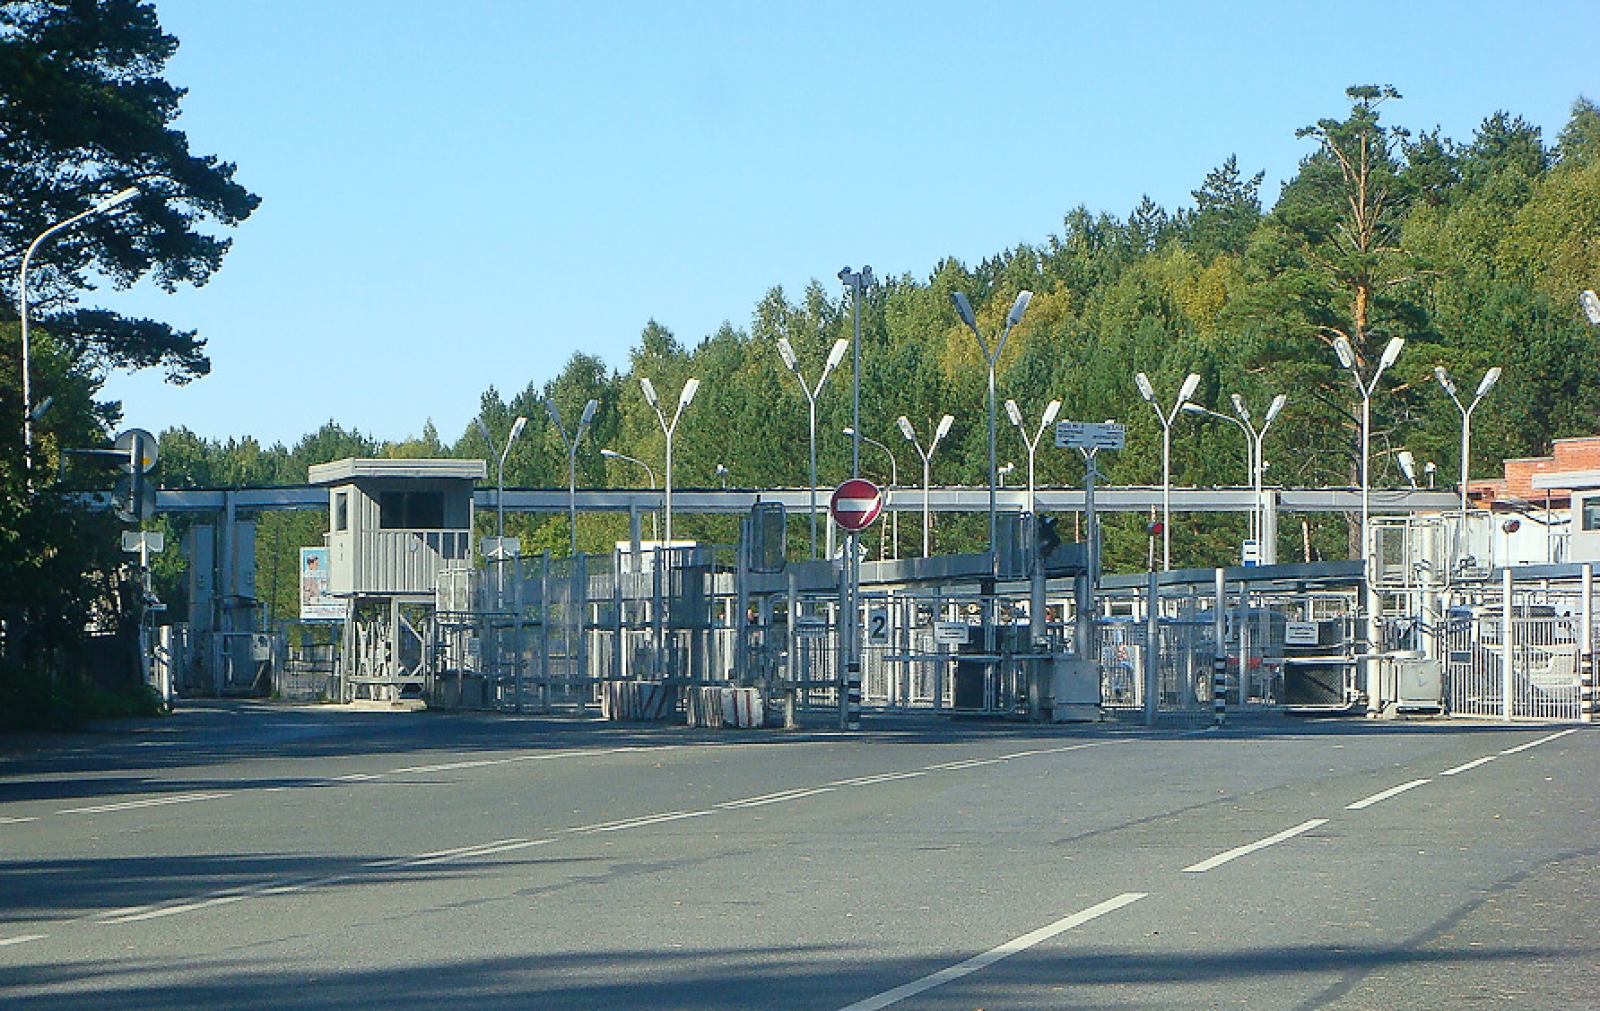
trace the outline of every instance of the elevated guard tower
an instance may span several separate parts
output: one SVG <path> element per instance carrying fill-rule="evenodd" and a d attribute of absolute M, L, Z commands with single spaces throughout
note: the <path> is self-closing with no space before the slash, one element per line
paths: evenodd
<path fill-rule="evenodd" d="M 472 566 L 473 486 L 488 473 L 485 461 L 429 459 L 404 460 L 351 458 L 309 467 L 308 483 L 329 486 L 329 592 L 347 602 L 338 679 L 342 700 L 425 698 L 427 628 L 432 619 L 441 572 Z"/>

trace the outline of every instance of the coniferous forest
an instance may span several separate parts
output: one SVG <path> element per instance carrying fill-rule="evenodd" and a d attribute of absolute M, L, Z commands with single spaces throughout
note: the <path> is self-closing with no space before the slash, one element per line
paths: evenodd
<path fill-rule="evenodd" d="M 902 486 L 917 486 L 921 462 L 895 426 L 904 414 L 925 441 L 943 413 L 957 420 L 933 461 L 936 485 L 987 485 L 986 360 L 949 296 L 965 293 L 985 335 L 998 334 L 1019 290 L 1034 295 L 996 365 L 999 399 L 1015 399 L 1031 428 L 1050 399 L 1062 400 L 1061 419 L 1125 422 L 1128 447 L 1098 460 L 1107 484 L 1159 485 L 1161 425 L 1133 381 L 1143 371 L 1167 409 L 1190 371 L 1202 376 L 1193 401 L 1226 416 L 1237 394 L 1258 419 L 1278 393 L 1289 397 L 1265 442 L 1267 485 L 1353 487 L 1359 478 L 1358 395 L 1334 348 L 1343 337 L 1368 375 L 1393 337 L 1407 341 L 1372 400 L 1372 486 L 1400 487 L 1399 450 L 1435 467 L 1441 489 L 1457 482 L 1461 415 L 1434 378 L 1437 365 L 1469 392 L 1491 366 L 1505 372 L 1473 424 L 1473 477 L 1498 476 L 1502 459 L 1547 454 L 1554 439 L 1596 434 L 1600 405 L 1600 334 L 1584 320 L 1577 293 L 1600 284 L 1600 107 L 1580 96 L 1554 138 L 1509 111 L 1488 110 L 1471 137 L 1453 138 L 1407 124 L 1403 82 L 1354 86 L 1306 113 L 1299 170 L 1277 193 L 1262 193 L 1263 174 L 1231 157 L 1194 184 L 1190 205 L 1166 209 L 1148 199 L 1121 214 L 1081 204 L 1038 226 L 1043 238 L 968 264 L 947 258 L 897 276 L 880 276 L 860 299 L 861 432 L 897 452 Z M 0 342 L 18 342 L 17 260 L 41 224 L 84 209 L 86 151 L 108 180 L 137 162 L 144 184 L 139 213 L 105 221 L 62 242 L 35 317 L 36 380 L 55 399 L 30 472 L 15 434 L 3 439 L 8 536 L 0 560 L 4 622 L 80 613 L 97 591 L 69 576 L 115 560 L 117 548 L 41 551 L 40 544 L 82 545 L 90 528 L 112 539 L 115 528 L 78 514 L 67 495 L 23 494 L 27 482 L 67 475 L 66 490 L 104 479 L 61 464 L 62 449 L 103 440 L 117 412 L 96 400 L 106 369 L 162 367 L 179 382 L 205 375 L 203 344 L 163 324 L 75 308 L 69 291 L 90 267 L 120 279 L 200 280 L 221 265 L 227 243 L 196 232 L 194 222 L 243 223 L 257 199 L 232 181 L 232 164 L 192 154 L 171 124 L 179 93 L 156 87 L 169 44 L 147 6 L 122 0 L 98 5 L 105 24 L 76 24 L 73 4 L 0 4 L 0 81 L 41 81 L 59 66 L 42 55 L 117 32 L 123 58 L 70 64 L 87 76 L 0 102 L 1 313 Z M 576 455 L 579 487 L 646 487 L 643 468 L 600 452 L 605 447 L 661 468 L 664 434 L 639 385 L 649 378 L 668 409 L 691 376 L 702 383 L 674 438 L 675 487 L 804 487 L 809 469 L 806 399 L 777 350 L 786 338 L 811 382 L 836 341 L 855 332 L 851 290 L 830 277 L 798 292 L 772 288 L 741 325 L 685 336 L 647 321 L 625 363 L 574 352 L 552 379 L 514 391 L 486 388 L 477 411 L 495 446 L 473 426 L 390 444 L 329 421 L 291 446 L 201 439 L 182 427 L 160 433 L 159 483 L 168 488 L 304 484 L 308 465 L 348 456 L 495 458 L 517 416 L 529 419 L 505 460 L 507 487 L 566 487 L 566 445 L 543 407 L 547 396 L 572 420 L 590 398 L 600 405 Z M 1171 428 L 1173 484 L 1236 487 L 1249 481 L 1243 434 L 1230 420 L 1182 412 Z M 324 515 L 277 513 L 258 518 L 259 587 L 270 619 L 292 618 L 298 546 L 320 544 Z M 52 103 L 92 104 L 99 83 L 144 82 L 142 128 L 110 116 L 83 120 L 107 136 L 61 136 L 41 131 Z M 1174 567 L 1235 563 L 1244 516 L 1174 515 Z M 850 473 L 848 363 L 818 398 L 819 484 L 828 488 Z M 1332 514 L 1281 523 L 1279 560 L 1350 557 L 1350 523 Z M 1106 528 L 1106 571 L 1143 569 L 1149 559 L 1145 517 L 1112 516 Z M 569 551 L 568 519 L 565 514 L 506 518 L 527 553 Z M 1037 458 L 1040 487 L 1080 487 L 1083 461 L 1045 439 Z M 936 551 L 981 551 L 988 540 L 984 515 L 940 521 Z M 627 533 L 625 517 L 580 516 L 579 548 L 603 552 Z M 730 543 L 735 520 L 681 514 L 674 535 Z M 0 376 L 8 434 L 22 427 L 17 355 L 7 352 Z M 172 546 L 158 562 L 165 594 L 181 596 L 177 521 L 156 517 Z M 1025 470 L 1025 446 L 1001 412 L 998 457 Z M 863 475 L 888 483 L 888 456 L 863 443 Z M 921 547 L 915 518 L 900 523 L 901 555 Z M 34 601 L 44 571 L 62 589 Z M 805 543 L 796 518 L 790 551 Z M 7 653 L 23 655 L 10 631 Z"/>

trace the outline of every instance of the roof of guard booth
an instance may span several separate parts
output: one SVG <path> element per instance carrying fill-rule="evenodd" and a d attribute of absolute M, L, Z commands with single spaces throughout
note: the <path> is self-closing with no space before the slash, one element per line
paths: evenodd
<path fill-rule="evenodd" d="M 436 479 L 483 480 L 487 474 L 487 463 L 481 460 L 441 459 L 391 459 L 348 458 L 341 460 L 309 466 L 307 482 L 314 485 L 339 483 L 366 478 L 429 478 Z"/>

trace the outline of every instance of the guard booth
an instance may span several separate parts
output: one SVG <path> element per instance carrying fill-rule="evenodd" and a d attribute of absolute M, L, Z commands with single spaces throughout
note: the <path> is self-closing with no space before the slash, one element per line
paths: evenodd
<path fill-rule="evenodd" d="M 342 700 L 366 699 L 396 701 L 428 696 L 426 655 L 442 571 L 472 566 L 473 489 L 486 476 L 487 464 L 480 460 L 404 460 L 351 458 L 309 467 L 308 483 L 329 486 L 329 529 L 325 536 L 329 559 L 329 593 L 347 603 L 341 657 L 336 674 Z"/>

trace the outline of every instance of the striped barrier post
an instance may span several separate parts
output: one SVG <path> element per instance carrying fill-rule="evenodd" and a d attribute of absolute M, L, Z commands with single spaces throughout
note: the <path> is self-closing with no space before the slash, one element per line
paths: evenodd
<path fill-rule="evenodd" d="M 859 659 L 852 659 L 847 664 L 846 691 L 846 729 L 852 731 L 861 729 L 861 664 Z"/>

